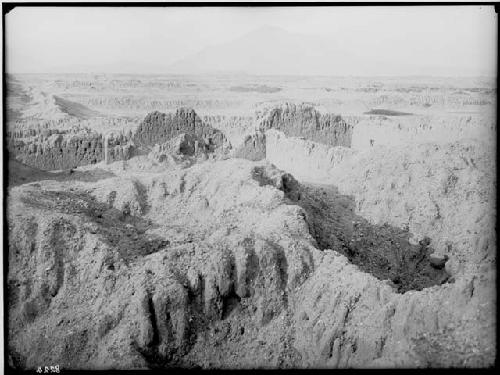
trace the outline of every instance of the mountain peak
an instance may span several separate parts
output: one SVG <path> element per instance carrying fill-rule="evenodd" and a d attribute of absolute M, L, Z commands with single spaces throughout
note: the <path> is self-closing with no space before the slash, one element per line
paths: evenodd
<path fill-rule="evenodd" d="M 332 61 L 332 56 L 339 56 L 338 52 L 333 50 L 334 43 L 325 43 L 319 38 L 292 33 L 286 30 L 275 26 L 265 25 L 229 42 L 210 47 L 176 62 L 170 66 L 171 71 L 187 73 L 202 73 L 218 71 L 231 72 L 244 72 L 248 74 L 300 74 L 329 73 L 334 72 L 331 65 L 327 65 L 327 61 Z M 328 56 L 325 60 L 325 52 Z"/>

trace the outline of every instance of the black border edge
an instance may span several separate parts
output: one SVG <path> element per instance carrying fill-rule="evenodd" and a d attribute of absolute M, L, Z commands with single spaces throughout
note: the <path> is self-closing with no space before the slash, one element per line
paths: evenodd
<path fill-rule="evenodd" d="M 2 142 L 2 186 L 3 194 L 2 199 L 3 207 L 2 211 L 3 222 L 2 235 L 3 249 L 2 253 L 3 263 L 3 338 L 4 342 L 3 369 L 5 374 L 38 374 L 34 371 L 26 370 L 17 370 L 9 367 L 8 358 L 8 321 L 6 276 L 8 271 L 8 250 L 8 235 L 7 210 L 6 206 L 8 191 L 8 154 L 6 136 L 7 115 L 6 104 L 6 50 L 5 45 L 6 37 L 5 16 L 17 7 L 124 7 L 128 8 L 141 7 L 278 7 L 324 7 L 339 6 L 343 7 L 364 6 L 414 7 L 419 6 L 492 6 L 498 15 L 500 5 L 498 1 L 474 2 L 470 1 L 464 2 L 440 2 L 424 1 L 406 2 L 402 1 L 392 2 L 365 1 L 359 2 L 307 2 L 303 1 L 293 2 L 154 2 L 81 2 L 2 2 L 2 87 L 3 91 L 2 100 L 2 129 L 3 133 Z M 152 373 L 201 373 L 205 374 L 214 373 L 251 373 L 256 370 L 205 370 L 195 369 L 189 370 L 183 369 L 169 368 L 164 370 L 61 370 L 62 374 L 100 373 L 123 374 Z M 274 369 L 263 371 L 270 373 L 302 374 L 312 372 L 331 374 L 331 371 L 351 371 L 382 373 L 403 371 L 407 374 L 419 374 L 423 369 L 307 369 Z M 493 374 L 498 365 L 498 355 L 493 367 L 481 369 L 468 368 L 436 369 L 424 369 L 431 373 L 447 373 L 451 374 L 472 373 L 480 373 Z M 496 169 L 496 174 L 498 182 L 498 161 L 500 157 L 498 150 L 499 135 L 497 130 Z M 499 346 L 498 323 L 497 321 L 496 328 L 497 352 Z M 497 45 L 497 89 L 498 87 L 498 70 L 499 54 Z M 496 283 L 497 302 L 499 281 L 497 276 Z M 498 124 L 498 97 L 497 99 L 496 119 Z M 498 240 L 498 225 L 496 225 L 496 231 Z M 497 184 L 497 197 L 499 188 Z"/>

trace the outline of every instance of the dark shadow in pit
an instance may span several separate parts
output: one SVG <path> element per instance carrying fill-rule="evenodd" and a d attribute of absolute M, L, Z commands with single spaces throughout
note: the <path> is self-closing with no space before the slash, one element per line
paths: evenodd
<path fill-rule="evenodd" d="M 50 172 L 31 167 L 16 160 L 10 158 L 8 165 L 8 186 L 12 187 L 28 183 L 44 180 L 69 181 L 96 182 L 103 179 L 113 177 L 116 175 L 109 171 L 98 168 L 84 171 L 76 170 L 71 169 L 57 172 Z"/>
<path fill-rule="evenodd" d="M 161 250 L 170 245 L 170 241 L 156 235 L 146 234 L 146 230 L 157 228 L 157 225 L 148 220 L 111 207 L 108 203 L 100 203 L 90 194 L 79 191 L 58 191 L 36 190 L 36 184 L 29 195 L 24 195 L 20 200 L 25 204 L 36 208 L 78 216 L 84 219 L 90 233 L 97 234 L 103 242 L 117 250 L 127 265 L 138 258 Z"/>
<path fill-rule="evenodd" d="M 410 231 L 387 225 L 373 225 L 361 216 L 355 214 L 355 202 L 354 197 L 340 194 L 337 188 L 333 185 L 301 184 L 301 195 L 299 200 L 293 201 L 306 211 L 310 232 L 316 240 L 320 249 L 332 249 L 344 255 L 364 272 L 369 273 L 381 280 L 391 280 L 399 293 L 404 293 L 411 290 L 419 290 L 450 281 L 447 274 L 443 268 L 444 264 L 432 265 L 428 256 L 433 253 L 429 238 L 422 240 L 419 245 L 413 245 L 409 243 Z"/>

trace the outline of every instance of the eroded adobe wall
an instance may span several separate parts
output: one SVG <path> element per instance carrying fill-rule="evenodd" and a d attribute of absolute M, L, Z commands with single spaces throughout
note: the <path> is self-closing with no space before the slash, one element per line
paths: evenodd
<path fill-rule="evenodd" d="M 139 126 L 134 136 L 134 143 L 140 147 L 149 149 L 156 144 L 161 144 L 183 133 L 193 134 L 204 139 L 208 149 L 207 151 L 213 151 L 224 144 L 225 140 L 224 134 L 220 131 L 204 123 L 194 110 L 190 109 L 179 109 L 174 113 L 161 113 L 157 111 L 148 114 Z"/>
<path fill-rule="evenodd" d="M 261 132 L 257 132 L 254 134 L 246 136 L 242 144 L 234 150 L 233 157 L 256 161 L 262 160 L 266 158 L 266 138 L 265 133 Z"/>
<path fill-rule="evenodd" d="M 246 140 L 246 136 L 254 132 L 257 124 L 255 116 L 237 116 L 215 115 L 206 115 L 202 117 L 203 123 L 211 126 L 223 132 L 233 147 L 237 148 Z"/>
<path fill-rule="evenodd" d="M 213 152 L 226 142 L 226 138 L 222 132 L 203 123 L 193 110 L 180 109 L 174 114 L 166 114 L 155 112 L 148 114 L 139 126 L 135 134 L 129 133 L 110 134 L 106 137 L 95 132 L 83 132 L 72 134 L 66 131 L 54 131 L 50 129 L 42 129 L 43 133 L 33 130 L 28 132 L 24 131 L 12 131 L 9 138 L 9 149 L 12 157 L 30 166 L 45 170 L 55 170 L 72 168 L 84 165 L 97 163 L 105 159 L 105 152 L 104 141 L 108 141 L 107 154 L 107 162 L 126 160 L 138 153 L 140 149 L 150 149 L 156 144 L 161 144 L 181 134 L 191 134 L 200 140 L 200 146 L 204 151 Z"/>
<path fill-rule="evenodd" d="M 9 142 L 10 157 L 14 158 L 32 167 L 44 170 L 57 170 L 73 168 L 80 166 L 101 162 L 104 158 L 104 145 L 105 139 L 101 134 L 95 133 L 81 133 L 77 134 L 62 133 L 58 134 L 53 134 L 48 137 L 12 139 Z M 123 134 L 117 134 L 107 137 L 108 145 L 108 162 L 123 160 L 127 160 L 135 154 L 135 149 L 133 145 L 130 141 L 130 137 Z"/>
<path fill-rule="evenodd" d="M 103 159 L 103 140 L 101 134 L 92 134 L 64 136 L 62 134 L 50 136 L 47 140 L 38 141 L 34 140 L 30 142 L 20 140 L 14 141 L 11 147 L 12 156 L 18 160 L 30 166 L 45 170 L 50 170 L 67 169 L 82 165 L 91 164 L 95 164 Z"/>
<path fill-rule="evenodd" d="M 270 110 L 261 122 L 260 127 L 262 130 L 273 129 L 282 131 L 286 135 L 292 137 L 303 137 L 309 140 L 331 146 L 339 146 L 350 147 L 351 145 L 353 126 L 345 121 L 340 115 L 328 114 L 321 114 L 311 106 L 305 105 L 285 104 L 283 106 Z"/>

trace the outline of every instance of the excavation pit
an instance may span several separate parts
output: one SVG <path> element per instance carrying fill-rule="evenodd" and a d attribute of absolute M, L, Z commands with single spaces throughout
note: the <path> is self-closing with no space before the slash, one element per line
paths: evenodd
<path fill-rule="evenodd" d="M 340 194 L 334 185 L 326 185 L 302 184 L 301 199 L 295 203 L 305 209 L 311 233 L 315 239 L 319 248 L 323 250 L 331 249 L 342 254 L 363 271 L 371 274 L 381 280 L 389 280 L 399 294 L 412 290 L 420 290 L 436 285 L 440 285 L 450 281 L 449 276 L 442 267 L 436 267 L 431 260 L 432 248 L 430 239 L 424 239 L 417 245 L 413 245 L 408 241 L 411 235 L 409 231 L 386 224 L 382 225 L 373 225 L 361 216 L 355 214 L 355 203 L 352 197 Z"/>

